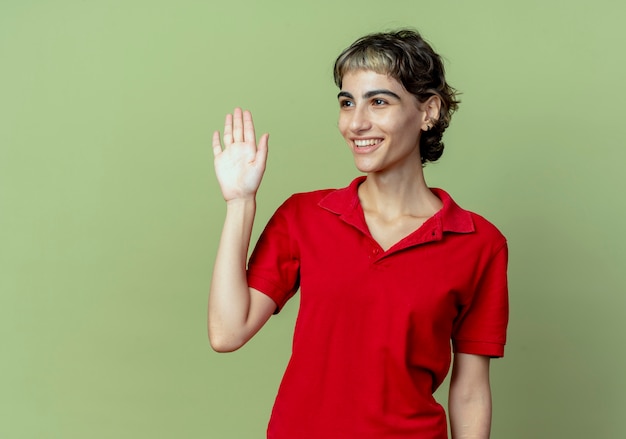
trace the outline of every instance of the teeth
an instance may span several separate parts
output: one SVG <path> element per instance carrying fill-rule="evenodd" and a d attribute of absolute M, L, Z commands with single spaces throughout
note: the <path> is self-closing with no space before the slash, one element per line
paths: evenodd
<path fill-rule="evenodd" d="M 366 140 L 355 140 L 354 142 L 357 147 L 362 147 L 371 146 L 376 144 L 380 142 L 380 139 L 368 139 Z"/>

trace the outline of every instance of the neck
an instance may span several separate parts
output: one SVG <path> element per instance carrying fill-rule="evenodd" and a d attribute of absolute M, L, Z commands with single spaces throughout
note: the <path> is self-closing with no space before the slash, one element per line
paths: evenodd
<path fill-rule="evenodd" d="M 368 173 L 366 180 L 359 186 L 359 199 L 364 210 L 372 211 L 391 218 L 406 215 L 421 217 L 428 217 L 433 215 L 441 208 L 442 203 L 430 190 L 425 181 L 421 164 L 418 168 L 414 168 L 403 173 Z"/>

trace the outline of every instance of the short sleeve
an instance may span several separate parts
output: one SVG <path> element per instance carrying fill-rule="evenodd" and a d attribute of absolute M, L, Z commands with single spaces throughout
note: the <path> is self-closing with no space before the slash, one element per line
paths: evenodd
<path fill-rule="evenodd" d="M 494 254 L 483 270 L 471 300 L 461 311 L 455 323 L 452 339 L 454 352 L 497 357 L 503 357 L 509 314 L 508 289 L 507 277 L 508 249 L 506 241 Z"/>
<path fill-rule="evenodd" d="M 280 311 L 287 301 L 295 294 L 299 287 L 299 270 L 300 266 L 297 246 L 291 228 L 289 217 L 291 208 L 290 200 L 287 200 L 274 214 L 266 226 L 257 243 L 249 260 L 247 272 L 248 287 L 254 288 L 270 297 L 277 305 L 276 313 Z"/>

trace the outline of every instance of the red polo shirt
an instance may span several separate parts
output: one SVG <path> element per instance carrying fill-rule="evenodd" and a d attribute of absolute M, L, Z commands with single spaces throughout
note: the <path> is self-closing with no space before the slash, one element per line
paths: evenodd
<path fill-rule="evenodd" d="M 278 392 L 268 429 L 269 439 L 316 439 L 447 438 L 446 412 L 431 396 L 447 374 L 451 361 L 451 342 L 454 351 L 496 357 L 503 355 L 508 317 L 506 240 L 496 228 L 482 217 L 462 209 L 443 190 L 431 189 L 443 202 L 443 208 L 411 234 L 384 252 L 368 231 L 357 193 L 362 176 L 345 189 L 319 191 L 293 195 L 275 213 L 260 238 L 249 262 L 248 281 L 250 286 L 266 294 L 276 302 L 278 311 L 300 288 L 300 307 L 294 334 L 292 355 Z"/>

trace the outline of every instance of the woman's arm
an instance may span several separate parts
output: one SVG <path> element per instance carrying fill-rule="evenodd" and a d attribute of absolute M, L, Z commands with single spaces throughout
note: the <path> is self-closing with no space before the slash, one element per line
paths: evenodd
<path fill-rule="evenodd" d="M 485 356 L 455 353 L 448 401 L 452 439 L 488 439 L 490 435 L 492 406 L 491 405 L 491 393 L 489 375 L 490 358 Z"/>
<path fill-rule="evenodd" d="M 257 147 L 252 117 L 249 112 L 236 108 L 233 115 L 227 115 L 224 130 L 224 149 L 221 144 L 219 132 L 214 132 L 213 139 L 214 165 L 218 181 L 227 206 L 226 217 L 215 262 L 208 303 L 208 333 L 212 348 L 219 352 L 229 352 L 237 349 L 247 342 L 263 325 L 272 314 L 276 306 L 272 299 L 258 291 L 248 287 L 246 276 L 246 264 L 249 245 L 256 208 L 256 193 L 260 185 L 265 168 L 268 148 L 268 134 L 263 134 Z"/>

